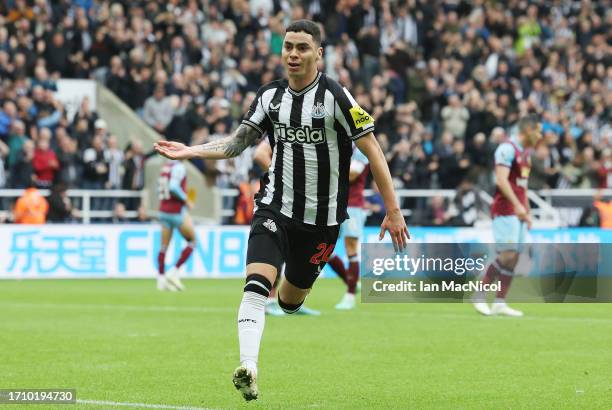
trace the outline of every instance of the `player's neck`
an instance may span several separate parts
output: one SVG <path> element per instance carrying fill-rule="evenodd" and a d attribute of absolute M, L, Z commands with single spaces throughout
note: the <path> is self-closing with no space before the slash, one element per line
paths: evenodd
<path fill-rule="evenodd" d="M 305 75 L 298 78 L 292 77 L 290 75 L 288 79 L 290 88 L 294 91 L 299 92 L 305 88 L 313 82 L 314 82 L 318 75 L 318 70 L 315 69 L 311 72 Z"/>

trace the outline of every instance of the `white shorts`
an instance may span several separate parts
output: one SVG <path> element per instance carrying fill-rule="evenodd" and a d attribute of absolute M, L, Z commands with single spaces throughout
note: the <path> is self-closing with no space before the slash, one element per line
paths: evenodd
<path fill-rule="evenodd" d="M 341 224 L 339 234 L 339 238 L 345 237 L 356 238 L 361 239 L 365 222 L 366 217 L 365 212 L 362 208 L 358 207 L 348 207 L 347 212 L 350 218 L 346 220 Z"/>
<path fill-rule="evenodd" d="M 493 232 L 497 250 L 499 252 L 509 250 L 520 251 L 520 244 L 524 243 L 527 238 L 527 223 L 520 221 L 518 217 L 514 215 L 509 215 L 507 216 L 498 216 L 493 218 Z"/>

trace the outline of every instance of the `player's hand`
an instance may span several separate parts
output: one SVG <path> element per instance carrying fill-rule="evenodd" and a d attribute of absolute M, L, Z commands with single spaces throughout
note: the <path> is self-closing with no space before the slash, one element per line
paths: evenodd
<path fill-rule="evenodd" d="M 191 200 L 187 199 L 185 202 L 185 204 L 189 210 L 192 210 L 194 208 L 194 204 Z"/>
<path fill-rule="evenodd" d="M 526 221 L 528 231 L 529 230 L 531 230 L 532 226 L 532 222 L 531 213 L 529 212 L 527 212 L 527 216 Z"/>
<path fill-rule="evenodd" d="M 407 242 L 410 237 L 404 218 L 399 209 L 395 209 L 387 213 L 381 225 L 381 228 L 379 236 L 379 240 L 383 239 L 386 231 L 389 231 L 395 251 L 403 251 L 407 246 Z"/>
<path fill-rule="evenodd" d="M 520 221 L 527 222 L 528 217 L 528 213 L 525 207 L 521 204 L 517 204 L 514 208 L 515 208 L 515 212 Z"/>
<path fill-rule="evenodd" d="M 154 149 L 161 155 L 170 159 L 177 160 L 191 159 L 195 156 L 193 150 L 189 147 L 184 144 L 178 142 L 172 141 L 160 141 L 154 144 Z"/>

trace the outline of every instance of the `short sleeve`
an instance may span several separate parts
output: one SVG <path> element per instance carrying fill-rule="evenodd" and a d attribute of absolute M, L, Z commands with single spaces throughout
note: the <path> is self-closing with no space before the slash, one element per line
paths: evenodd
<path fill-rule="evenodd" d="M 171 170 L 171 180 L 174 181 L 180 185 L 183 179 L 186 175 L 186 170 L 185 166 L 181 163 L 179 162 L 174 165 Z"/>
<path fill-rule="evenodd" d="M 334 96 L 336 100 L 335 118 L 345 130 L 350 139 L 354 141 L 367 134 L 374 131 L 374 120 L 371 115 L 358 105 L 356 101 L 350 93 L 344 86 Z"/>
<path fill-rule="evenodd" d="M 267 115 L 263 107 L 262 98 L 263 100 L 263 94 L 266 89 L 262 87 L 259 89 L 255 98 L 252 102 L 249 109 L 247 113 L 244 117 L 242 121 L 243 124 L 246 124 L 256 129 L 260 134 L 264 134 L 266 130 L 267 126 Z"/>
<path fill-rule="evenodd" d="M 502 165 L 507 167 L 511 167 L 515 157 L 515 150 L 513 146 L 509 143 L 506 142 L 499 145 L 495 152 L 495 165 Z"/>

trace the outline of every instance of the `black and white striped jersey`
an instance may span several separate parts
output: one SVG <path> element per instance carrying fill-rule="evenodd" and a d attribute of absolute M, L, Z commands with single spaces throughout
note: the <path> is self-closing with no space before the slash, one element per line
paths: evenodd
<path fill-rule="evenodd" d="M 301 91 L 291 90 L 286 79 L 274 81 L 260 88 L 243 122 L 263 134 L 267 133 L 273 152 L 272 163 L 256 199 L 257 207 L 270 207 L 295 220 L 308 224 L 323 226 L 338 225 L 348 217 L 346 212 L 349 186 L 349 173 L 352 151 L 352 142 L 374 130 L 374 119 L 359 106 L 347 89 L 324 74 L 318 73 L 316 79 Z"/>

